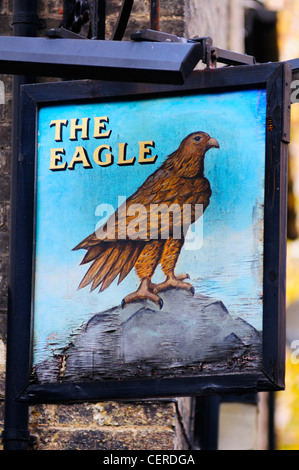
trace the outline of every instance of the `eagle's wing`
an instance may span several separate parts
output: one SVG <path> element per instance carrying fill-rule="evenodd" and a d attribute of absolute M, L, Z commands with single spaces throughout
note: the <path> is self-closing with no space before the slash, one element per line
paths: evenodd
<path fill-rule="evenodd" d="M 153 173 L 134 194 L 129 197 L 108 219 L 100 228 L 86 238 L 73 249 L 89 249 L 103 241 L 108 242 L 113 242 L 117 240 L 128 239 L 131 238 L 123 233 L 125 228 L 129 227 L 138 218 L 140 229 L 138 231 L 139 237 L 134 240 L 150 241 L 148 230 L 148 215 L 150 211 L 151 205 L 155 204 L 168 203 L 176 198 L 177 189 L 173 183 L 180 178 L 171 177 L 172 181 L 172 185 L 168 183 L 171 178 L 160 169 Z M 90 261 L 90 258 L 86 258 L 86 262 Z"/>

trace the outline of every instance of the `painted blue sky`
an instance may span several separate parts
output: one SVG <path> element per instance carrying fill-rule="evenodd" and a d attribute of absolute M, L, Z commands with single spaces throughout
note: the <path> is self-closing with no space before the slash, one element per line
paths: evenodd
<path fill-rule="evenodd" d="M 265 90 L 250 90 L 211 95 L 192 95 L 183 97 L 166 97 L 158 99 L 56 106 L 40 108 L 38 119 L 38 129 L 36 261 L 34 328 L 34 361 L 38 362 L 47 354 L 68 344 L 69 335 L 95 314 L 120 303 L 122 298 L 138 286 L 138 279 L 133 271 L 118 287 L 115 282 L 103 293 L 89 292 L 89 287 L 78 291 L 77 287 L 88 267 L 79 265 L 85 251 L 71 251 L 81 240 L 94 231 L 100 219 L 97 207 L 101 204 L 110 204 L 117 209 L 118 196 L 129 197 L 143 182 L 179 145 L 183 138 L 191 132 L 205 131 L 218 140 L 221 149 L 210 149 L 205 158 L 205 176 L 210 180 L 212 195 L 209 206 L 198 229 L 203 229 L 203 242 L 197 250 L 183 250 L 176 271 L 189 273 L 198 293 L 220 298 L 233 316 L 240 316 L 257 328 L 262 329 L 262 307 L 260 302 L 262 266 L 263 206 L 266 104 Z M 69 127 L 63 127 L 63 142 L 54 142 L 55 128 L 50 126 L 51 120 L 58 119 L 91 118 L 91 125 L 95 116 L 108 116 L 111 135 L 105 139 L 92 139 L 92 125 L 90 140 L 69 141 Z M 115 163 L 107 168 L 94 163 L 92 156 L 95 148 L 102 144 L 109 144 L 117 161 L 118 143 L 127 142 L 127 158 L 138 155 L 138 141 L 155 141 L 153 153 L 158 155 L 155 164 L 143 165 L 119 166 Z M 73 170 L 50 171 L 50 148 L 64 147 L 65 151 L 64 161 L 70 163 L 76 145 L 84 146 L 94 168 L 85 170 L 79 163 Z"/>

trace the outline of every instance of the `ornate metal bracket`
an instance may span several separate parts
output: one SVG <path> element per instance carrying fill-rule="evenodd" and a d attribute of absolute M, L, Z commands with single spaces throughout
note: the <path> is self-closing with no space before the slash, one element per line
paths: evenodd
<path fill-rule="evenodd" d="M 255 57 L 226 50 L 221 49 L 213 45 L 213 40 L 209 37 L 196 37 L 191 39 L 187 39 L 179 37 L 178 36 L 162 32 L 148 29 L 142 29 L 131 35 L 131 39 L 137 41 L 141 41 L 187 43 L 198 43 L 202 45 L 201 59 L 207 66 L 207 68 L 215 68 L 218 62 L 228 65 L 254 65 L 256 62 Z"/>
<path fill-rule="evenodd" d="M 46 32 L 46 36 L 53 38 L 84 39 L 105 39 L 106 0 L 75 0 L 73 9 L 69 9 L 68 15 L 64 23 L 63 27 L 50 30 Z M 121 40 L 124 35 L 131 12 L 133 6 L 134 0 L 122 0 L 122 3 L 117 20 L 114 27 L 110 40 Z"/>
<path fill-rule="evenodd" d="M 47 31 L 46 36 L 53 38 L 80 39 L 105 39 L 106 0 L 75 0 L 74 8 L 71 11 L 64 27 Z M 151 29 L 142 29 L 131 35 L 133 41 L 196 43 L 201 45 L 201 61 L 206 64 L 207 68 L 215 68 L 218 62 L 228 65 L 252 65 L 256 63 L 255 58 L 252 56 L 237 53 L 219 48 L 213 45 L 213 40 L 209 37 L 196 37 L 188 40 L 174 35 Z M 133 5 L 134 0 L 123 0 L 122 5 L 110 40 L 120 40 L 123 38 Z M 156 13 L 159 11 L 159 1 L 155 0 L 151 2 L 151 19 L 153 16 L 153 6 Z M 82 28 L 88 24 L 88 34 L 80 34 Z"/>

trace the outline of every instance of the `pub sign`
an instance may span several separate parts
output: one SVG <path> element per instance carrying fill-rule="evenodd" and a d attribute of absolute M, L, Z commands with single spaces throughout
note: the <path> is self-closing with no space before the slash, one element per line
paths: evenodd
<path fill-rule="evenodd" d="M 34 186 L 32 209 L 32 295 L 28 312 L 31 324 L 30 375 L 27 386 L 18 398 L 29 401 L 51 401 L 146 397 L 282 389 L 283 385 L 286 166 L 288 134 L 288 66 L 281 64 L 196 72 L 181 86 L 79 81 L 24 86 L 21 94 L 22 116 L 20 143 L 22 154 L 32 163 L 29 178 Z"/>

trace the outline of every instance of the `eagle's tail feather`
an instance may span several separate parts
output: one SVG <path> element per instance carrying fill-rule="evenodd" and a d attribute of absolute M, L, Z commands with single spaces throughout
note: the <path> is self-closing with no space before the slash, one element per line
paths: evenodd
<path fill-rule="evenodd" d="M 109 253 L 109 255 L 102 265 L 98 270 L 93 279 L 93 282 L 91 287 L 91 291 L 92 291 L 102 283 L 104 279 L 110 272 L 114 270 L 114 266 L 116 265 L 118 261 L 120 256 L 121 248 L 118 242 L 114 242 L 116 243 L 113 243 L 113 248 Z"/>
<path fill-rule="evenodd" d="M 90 262 L 95 260 L 96 259 L 101 255 L 109 248 L 109 244 L 102 242 L 103 243 L 99 243 L 96 245 L 89 247 L 87 252 L 82 260 L 80 264 L 82 265 Z"/>
<path fill-rule="evenodd" d="M 100 282 L 96 285 L 99 285 L 101 281 L 102 283 L 99 293 L 107 288 L 110 285 L 120 272 L 124 264 L 127 262 L 132 250 L 132 247 L 130 243 L 125 243 L 125 247 L 118 246 L 118 250 L 115 250 L 115 255 L 116 255 L 114 264 L 108 272 L 103 272 Z"/>
<path fill-rule="evenodd" d="M 144 246 L 144 242 L 133 242 L 118 240 L 120 241 L 102 243 L 97 247 L 91 247 L 80 264 L 84 264 L 88 260 L 93 262 L 83 278 L 78 288 L 80 289 L 85 287 L 92 282 L 91 291 L 101 285 L 100 292 L 104 291 L 114 280 L 120 274 L 118 284 L 127 276 L 134 266 Z M 97 251 L 100 255 L 96 255 Z"/>
<path fill-rule="evenodd" d="M 91 283 L 95 276 L 105 263 L 113 249 L 113 244 L 110 245 L 104 253 L 97 258 L 92 264 L 86 273 L 81 282 L 78 288 L 79 289 L 86 287 L 87 285 Z"/>
<path fill-rule="evenodd" d="M 110 286 L 110 285 L 119 274 L 121 276 L 123 272 L 126 266 L 126 274 L 121 278 L 119 278 L 118 285 L 124 277 L 129 274 L 136 262 L 143 248 L 143 242 L 139 247 L 139 242 L 136 247 L 135 244 L 126 242 L 125 247 L 121 254 L 119 255 L 118 259 L 109 273 L 105 277 L 101 286 L 100 291 L 101 292 Z"/>
<path fill-rule="evenodd" d="M 95 235 L 97 234 L 93 233 L 87 237 L 83 240 L 76 246 L 71 250 L 73 251 L 81 249 L 88 249 L 93 246 L 97 245 L 102 241 Z"/>

